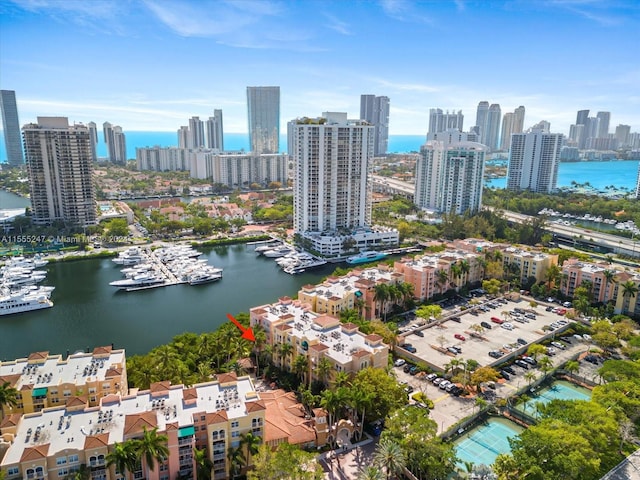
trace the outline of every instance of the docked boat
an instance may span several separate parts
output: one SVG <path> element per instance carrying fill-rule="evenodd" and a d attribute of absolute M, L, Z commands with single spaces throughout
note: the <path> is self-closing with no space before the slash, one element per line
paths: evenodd
<path fill-rule="evenodd" d="M 220 269 L 210 268 L 212 269 L 205 269 L 196 272 L 190 275 L 188 281 L 190 285 L 197 285 L 209 283 L 217 281 L 222 278 L 222 270 Z"/>
<path fill-rule="evenodd" d="M 54 287 L 36 287 L 34 288 L 26 288 L 15 292 L 11 292 L 7 289 L 3 290 L 0 296 L 0 315 L 8 315 L 53 307 L 53 303 L 50 299 L 50 294 Z"/>
<path fill-rule="evenodd" d="M 268 243 L 270 244 L 261 245 L 255 248 L 254 251 L 259 254 L 266 252 L 275 248 L 275 245 L 272 243 Z"/>
<path fill-rule="evenodd" d="M 386 258 L 387 254 L 383 252 L 371 251 L 364 251 L 357 255 L 352 256 L 348 257 L 346 261 L 348 264 L 355 265 L 372 262 Z"/>
<path fill-rule="evenodd" d="M 294 252 L 294 249 L 288 246 L 284 245 L 281 246 L 264 252 L 264 256 L 270 258 L 276 258 L 283 257 L 288 254 Z"/>
<path fill-rule="evenodd" d="M 38 254 L 32 258 L 28 258 L 21 256 L 13 257 L 9 259 L 4 263 L 6 268 L 16 267 L 20 267 L 32 269 L 39 268 L 44 266 L 48 264 L 48 260 L 44 259 Z"/>
<path fill-rule="evenodd" d="M 165 283 L 165 279 L 153 273 L 144 273 L 131 278 L 113 281 L 108 284 L 120 289 L 130 289 L 146 287 L 157 285 Z"/>

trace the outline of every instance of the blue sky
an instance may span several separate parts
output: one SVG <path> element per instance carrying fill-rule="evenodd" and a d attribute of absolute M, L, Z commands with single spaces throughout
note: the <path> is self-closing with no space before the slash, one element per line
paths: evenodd
<path fill-rule="evenodd" d="M 222 108 L 226 132 L 246 132 L 246 86 L 280 85 L 282 128 L 288 120 L 300 116 L 317 116 L 323 111 L 347 111 L 351 117 L 359 117 L 359 97 L 363 92 L 389 96 L 391 100 L 390 134 L 425 134 L 429 108 L 463 110 L 466 129 L 474 124 L 476 107 L 481 99 L 500 104 L 504 113 L 524 104 L 526 108 L 525 127 L 544 119 L 550 121 L 552 131 L 566 134 L 579 109 L 611 111 L 611 130 L 620 122 L 640 131 L 640 3 L 636 0 L 606 0 L 420 1 L 398 0 L 364 1 L 330 0 L 300 1 L 53 0 L 0 0 L 0 88 L 16 90 L 21 124 L 32 121 L 39 115 L 68 116 L 72 121 L 120 124 L 124 130 L 175 130 L 192 116 L 209 117 L 215 108 Z"/>

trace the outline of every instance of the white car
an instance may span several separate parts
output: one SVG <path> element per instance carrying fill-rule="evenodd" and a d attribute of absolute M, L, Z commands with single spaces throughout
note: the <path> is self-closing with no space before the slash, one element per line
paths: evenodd
<path fill-rule="evenodd" d="M 591 341 L 592 339 L 592 337 L 591 336 L 587 334 L 583 334 L 582 337 L 583 337 L 585 341 Z"/>
<path fill-rule="evenodd" d="M 405 365 L 406 361 L 403 359 L 398 359 L 394 362 L 394 366 L 396 367 L 400 367 L 404 365 Z"/>
<path fill-rule="evenodd" d="M 507 322 L 502 324 L 501 323 L 501 327 L 510 331 L 513 330 L 513 325 L 511 323 Z"/>

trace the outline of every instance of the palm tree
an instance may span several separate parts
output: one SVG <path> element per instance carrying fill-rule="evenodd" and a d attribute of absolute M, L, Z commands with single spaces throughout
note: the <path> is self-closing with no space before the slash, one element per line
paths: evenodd
<path fill-rule="evenodd" d="M 240 473 L 241 468 L 245 461 L 241 446 L 237 447 L 238 448 L 231 447 L 228 452 L 227 457 L 229 461 L 229 467 L 231 475 L 231 478 L 236 478 Z"/>
<path fill-rule="evenodd" d="M 458 282 L 462 275 L 462 271 L 461 266 L 457 263 L 452 264 L 450 268 L 451 276 L 456 280 L 455 284 L 453 281 L 451 284 L 456 290 L 457 291 L 459 287 L 459 286 Z"/>
<path fill-rule="evenodd" d="M 605 280 L 604 288 L 605 294 L 604 298 L 604 302 L 606 302 L 611 299 L 609 298 L 608 297 L 608 288 L 609 284 L 611 284 L 615 283 L 616 279 L 616 272 L 611 270 L 604 270 L 603 272 L 603 276 Z"/>
<path fill-rule="evenodd" d="M 315 373 L 317 377 L 320 381 L 326 385 L 326 382 L 330 375 L 333 369 L 331 361 L 327 357 L 322 357 L 318 362 L 315 369 Z"/>
<path fill-rule="evenodd" d="M 383 283 L 377 283 L 374 288 L 374 296 L 373 298 L 374 302 L 379 303 L 378 315 L 382 314 L 386 320 L 386 312 L 385 305 L 389 298 L 389 289 L 387 284 Z"/>
<path fill-rule="evenodd" d="M 371 406 L 372 396 L 367 394 L 361 389 L 356 387 L 351 389 L 349 392 L 349 396 L 348 401 L 354 412 L 354 418 L 353 423 L 358 426 L 357 435 L 358 440 L 361 438 L 364 426 L 364 422 L 367 409 Z"/>
<path fill-rule="evenodd" d="M 407 282 L 401 282 L 398 286 L 401 293 L 405 308 L 410 305 L 408 303 L 414 299 L 414 287 L 411 283 Z"/>
<path fill-rule="evenodd" d="M 136 468 L 138 461 L 137 444 L 132 440 L 121 442 L 116 442 L 114 445 L 112 450 L 106 455 L 107 467 L 114 465 L 117 471 L 126 478 L 126 472 L 133 472 Z"/>
<path fill-rule="evenodd" d="M 308 369 L 308 360 L 306 356 L 300 354 L 295 357 L 292 365 L 292 369 L 294 373 L 298 376 L 302 383 L 306 374 Z"/>
<path fill-rule="evenodd" d="M 560 267 L 556 264 L 552 264 L 545 273 L 545 279 L 547 282 L 547 292 L 550 292 L 555 285 L 557 284 L 561 277 L 562 271 Z"/>
<path fill-rule="evenodd" d="M 9 407 L 10 410 L 18 406 L 19 393 L 17 389 L 12 386 L 10 382 L 4 382 L 0 387 L 0 418 L 2 418 L 4 407 Z"/>
<path fill-rule="evenodd" d="M 197 480 L 211 480 L 211 469 L 213 468 L 213 464 L 209 458 L 207 452 L 206 448 L 200 449 L 195 448 L 194 451 L 194 458 L 196 465 L 196 476 Z"/>
<path fill-rule="evenodd" d="M 569 372 L 572 378 L 573 378 L 575 373 L 579 372 L 580 367 L 579 363 L 576 361 L 570 361 L 565 364 L 564 369 L 568 372 Z"/>
<path fill-rule="evenodd" d="M 436 271 L 436 284 L 439 285 L 441 294 L 445 292 L 444 288 L 448 283 L 449 275 L 447 271 L 442 269 Z"/>
<path fill-rule="evenodd" d="M 158 428 L 154 427 L 151 431 L 143 427 L 143 438 L 135 440 L 138 458 L 143 458 L 149 471 L 153 471 L 156 462 L 163 462 L 169 457 L 169 450 L 167 446 L 168 438 L 166 435 L 159 435 L 157 432 Z M 149 478 L 148 474 L 145 478 Z"/>
<path fill-rule="evenodd" d="M 378 467 L 370 465 L 365 465 L 358 473 L 357 480 L 383 480 L 383 473 Z"/>
<path fill-rule="evenodd" d="M 536 379 L 536 374 L 532 371 L 527 371 L 524 375 L 525 380 L 527 380 L 529 385 L 533 382 L 532 381 Z"/>
<path fill-rule="evenodd" d="M 389 439 L 384 439 L 379 442 L 373 457 L 374 463 L 378 465 L 385 470 L 387 480 L 402 473 L 406 465 L 406 460 L 405 453 L 400 446 L 400 445 Z"/>
<path fill-rule="evenodd" d="M 349 384 L 350 376 L 347 372 L 343 371 L 340 371 L 336 373 L 333 383 L 333 387 L 336 389 L 346 386 Z"/>
<path fill-rule="evenodd" d="M 553 363 L 549 357 L 547 356 L 543 356 L 538 363 L 539 364 L 539 368 L 543 373 L 546 376 L 553 368 Z"/>
<path fill-rule="evenodd" d="M 279 352 L 281 363 L 280 367 L 284 369 L 285 363 L 286 365 L 286 360 L 293 350 L 293 345 L 289 343 L 282 343 L 279 347 Z"/>
<path fill-rule="evenodd" d="M 340 393 L 341 389 L 336 390 L 338 391 L 326 390 L 322 391 L 322 396 L 320 404 L 328 413 L 328 424 L 331 438 L 334 445 L 336 441 L 334 429 L 334 422 L 339 411 L 343 404 L 343 399 Z"/>
<path fill-rule="evenodd" d="M 633 280 L 629 280 L 621 284 L 623 292 L 624 303 L 623 304 L 622 313 L 625 314 L 629 312 L 629 307 L 631 298 L 636 296 L 639 290 L 637 286 Z"/>
<path fill-rule="evenodd" d="M 253 434 L 252 432 L 248 432 L 242 435 L 240 443 L 246 447 L 246 465 L 248 468 L 251 464 L 251 457 L 257 454 L 261 443 L 262 442 L 262 438 Z"/>
<path fill-rule="evenodd" d="M 264 329 L 259 326 L 253 329 L 255 339 L 253 347 L 253 351 L 255 356 L 256 362 L 256 376 L 259 377 L 260 375 L 260 357 L 267 342 L 266 333 Z"/>

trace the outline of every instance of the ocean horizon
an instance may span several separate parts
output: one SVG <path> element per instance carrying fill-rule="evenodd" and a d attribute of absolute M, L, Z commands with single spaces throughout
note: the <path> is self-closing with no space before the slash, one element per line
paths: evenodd
<path fill-rule="evenodd" d="M 574 182 L 582 184 L 589 182 L 597 190 L 603 190 L 610 185 L 616 188 L 634 190 L 638 176 L 639 160 L 623 161 L 605 161 L 561 162 L 559 166 L 557 187 L 569 187 Z M 127 157 L 135 160 L 137 147 L 150 147 L 155 146 L 168 147 L 177 145 L 177 133 L 168 131 L 126 131 Z M 401 153 L 418 152 L 420 148 L 426 141 L 426 135 L 389 135 L 388 153 Z M 247 133 L 224 133 L 224 145 L 226 151 L 249 151 L 249 137 Z M 506 188 L 506 177 L 488 180 L 486 186 L 498 188 Z M 106 157 L 106 146 L 99 131 L 98 157 Z M 0 134 L 0 163 L 6 163 L 6 152 L 4 146 L 4 136 Z M 285 134 L 280 136 L 280 151 L 287 151 L 287 139 Z M 612 162 L 616 163 L 612 169 Z"/>

